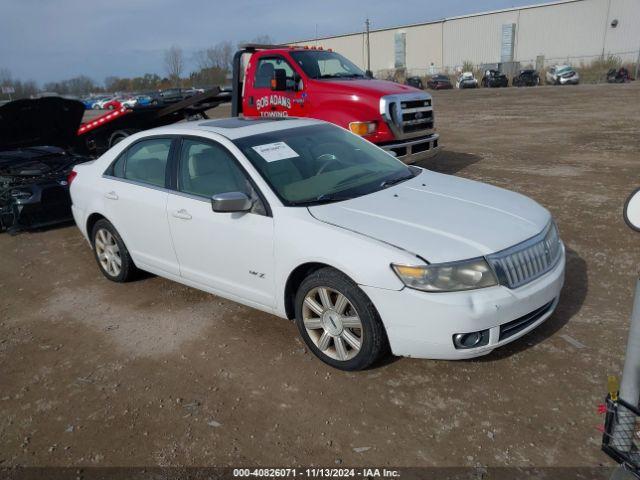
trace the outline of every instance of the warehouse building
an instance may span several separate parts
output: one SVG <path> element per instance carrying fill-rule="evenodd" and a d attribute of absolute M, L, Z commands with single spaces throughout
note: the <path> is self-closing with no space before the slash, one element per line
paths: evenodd
<path fill-rule="evenodd" d="M 379 76 L 382 72 L 403 69 L 412 74 L 420 75 L 431 74 L 441 71 L 454 72 L 467 61 L 478 67 L 494 64 L 517 66 L 533 66 L 540 69 L 551 64 L 567 62 L 576 66 L 589 64 L 597 59 L 614 55 L 624 62 L 637 62 L 640 48 L 640 0 L 565 0 L 556 2 L 467 15 L 397 27 L 371 30 L 369 35 L 370 53 L 370 69 Z M 367 36 L 365 31 L 297 42 L 294 44 L 330 48 L 341 53 L 364 69 L 367 67 Z"/>

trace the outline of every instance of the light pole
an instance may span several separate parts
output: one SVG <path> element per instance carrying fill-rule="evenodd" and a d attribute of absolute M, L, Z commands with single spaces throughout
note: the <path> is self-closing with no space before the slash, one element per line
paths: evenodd
<path fill-rule="evenodd" d="M 366 45 L 367 65 L 367 75 L 368 73 L 370 77 L 371 75 L 370 56 L 370 20 L 367 18 L 365 22 L 366 30 Z"/>

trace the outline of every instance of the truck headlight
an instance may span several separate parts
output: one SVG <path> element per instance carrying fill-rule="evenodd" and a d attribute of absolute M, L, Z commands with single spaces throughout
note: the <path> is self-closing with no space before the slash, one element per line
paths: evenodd
<path fill-rule="evenodd" d="M 374 133 L 376 130 L 377 124 L 374 120 L 370 122 L 349 122 L 349 130 L 353 133 L 357 135 L 362 136 L 368 135 Z"/>
<path fill-rule="evenodd" d="M 393 270 L 407 287 L 428 292 L 444 292 L 468 290 L 493 286 L 498 284 L 496 277 L 485 259 L 483 257 L 456 262 L 415 266 L 409 265 L 392 264 Z"/>

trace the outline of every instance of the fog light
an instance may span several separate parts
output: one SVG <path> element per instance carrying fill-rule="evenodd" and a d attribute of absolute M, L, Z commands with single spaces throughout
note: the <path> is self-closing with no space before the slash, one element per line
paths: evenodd
<path fill-rule="evenodd" d="M 453 342 L 456 349 L 465 349 L 474 348 L 482 346 L 487 345 L 489 340 L 489 329 L 481 331 L 468 333 L 462 333 L 453 335 Z"/>

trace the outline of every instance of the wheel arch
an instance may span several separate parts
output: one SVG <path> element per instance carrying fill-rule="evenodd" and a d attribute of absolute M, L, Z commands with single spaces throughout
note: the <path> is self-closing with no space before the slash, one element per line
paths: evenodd
<path fill-rule="evenodd" d="M 339 272 L 349 278 L 353 283 L 358 284 L 354 279 L 343 270 L 333 265 L 317 261 L 310 261 L 299 265 L 291 271 L 285 283 L 284 294 L 284 306 L 287 319 L 291 320 L 295 320 L 295 298 L 299 287 L 306 277 L 319 270 L 325 268 L 330 268 Z"/>
<path fill-rule="evenodd" d="M 88 216 L 86 223 L 86 229 L 87 237 L 90 241 L 91 245 L 93 241 L 91 235 L 94 226 L 99 220 L 103 219 L 108 220 L 105 216 L 97 212 L 94 212 Z"/>

